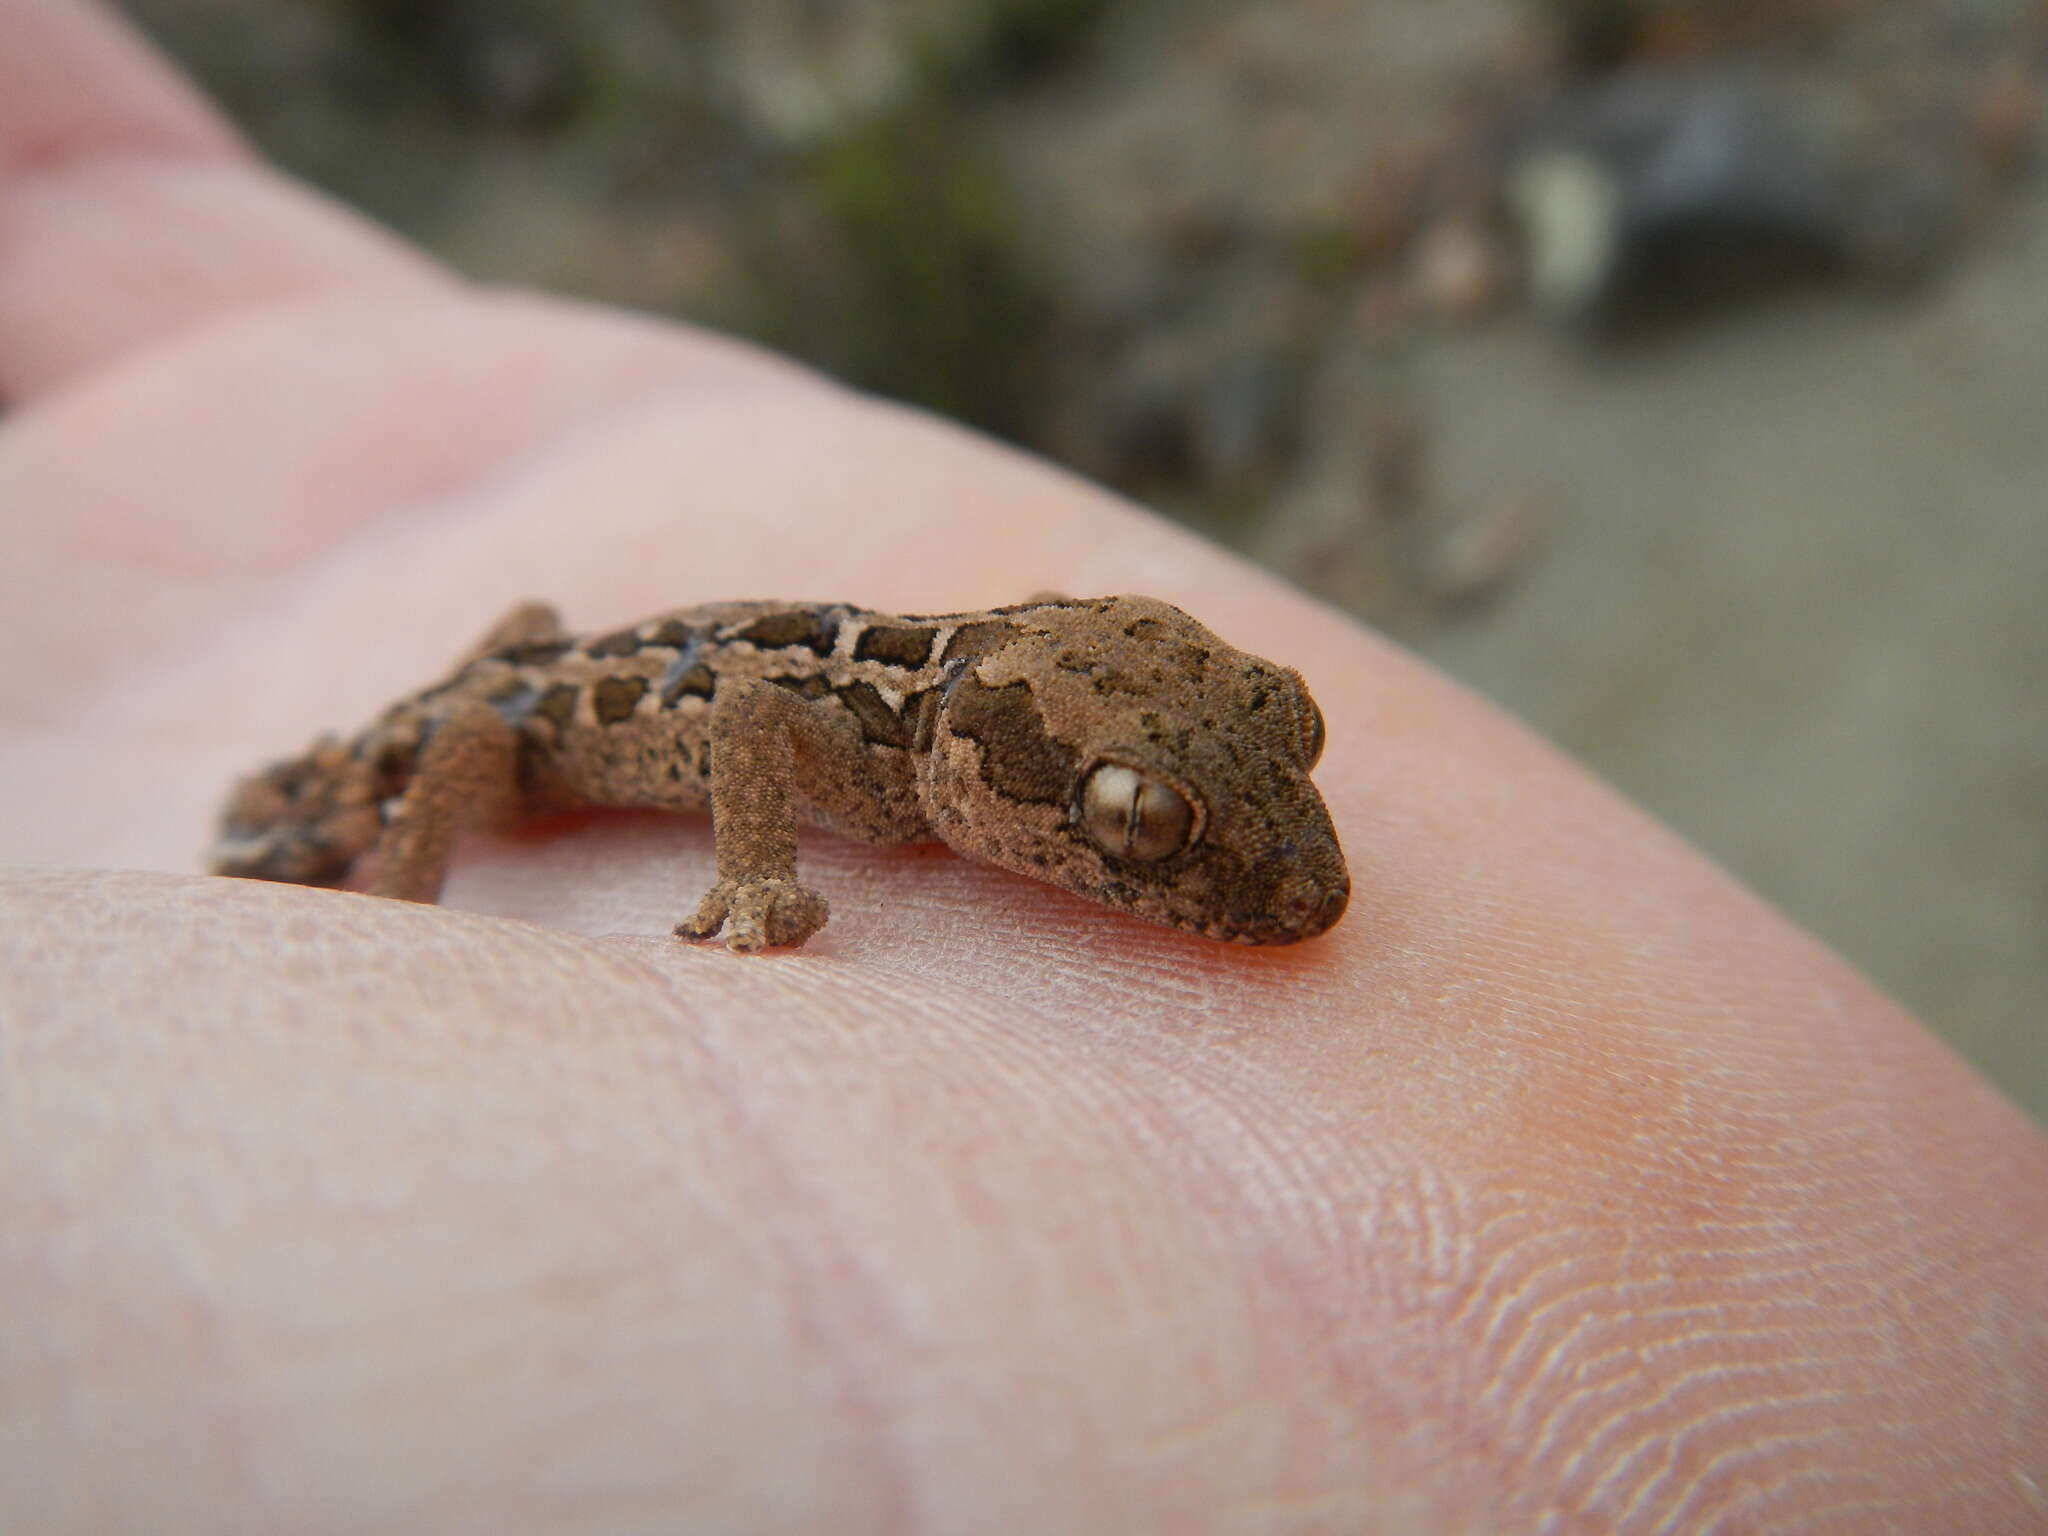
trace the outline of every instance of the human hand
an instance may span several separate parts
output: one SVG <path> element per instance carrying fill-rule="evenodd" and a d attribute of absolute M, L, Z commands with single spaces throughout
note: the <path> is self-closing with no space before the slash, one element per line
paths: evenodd
<path fill-rule="evenodd" d="M 72 0 L 23 0 L 0 60 L 0 506 L 8 522 L 4 845 L 13 858 L 143 873 L 14 872 L 1 884 L 0 1501 L 9 1528 L 530 1529 L 2020 1530 L 2048 1518 L 2048 1148 L 2021 1117 L 1840 963 L 1544 746 L 1363 630 L 1086 485 L 936 422 L 846 393 L 751 349 L 632 316 L 463 286 L 404 246 L 273 176 L 102 13 Z M 1352 861 L 1352 912 L 1327 939 L 1270 953 L 1202 944 L 938 852 L 807 843 L 807 874 L 836 901 L 833 923 L 803 953 L 747 962 L 661 937 L 712 869 L 704 822 L 619 816 L 476 845 L 438 909 L 188 875 L 230 778 L 417 685 L 516 597 L 545 596 L 586 627 L 693 600 L 822 595 L 916 611 L 1013 600 L 1039 589 L 1154 592 L 1308 677 L 1330 725 L 1321 784 Z"/>

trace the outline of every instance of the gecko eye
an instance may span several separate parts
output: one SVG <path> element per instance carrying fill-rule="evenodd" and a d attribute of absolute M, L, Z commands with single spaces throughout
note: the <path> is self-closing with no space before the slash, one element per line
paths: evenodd
<path fill-rule="evenodd" d="M 1080 820 L 1089 837 L 1106 852 L 1120 857 L 1149 862 L 1165 859 L 1190 845 L 1196 833 L 1196 811 L 1187 798 L 1166 784 L 1120 764 L 1104 763 L 1091 770 L 1082 787 L 1079 804 Z"/>
<path fill-rule="evenodd" d="M 1303 754 L 1305 765 L 1312 770 L 1316 766 L 1324 750 L 1326 735 L 1325 723 L 1321 711 L 1304 690 L 1300 695 L 1302 708 Z"/>

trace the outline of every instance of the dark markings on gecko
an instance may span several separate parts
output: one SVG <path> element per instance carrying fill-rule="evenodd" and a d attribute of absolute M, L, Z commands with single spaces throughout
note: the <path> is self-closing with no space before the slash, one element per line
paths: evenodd
<path fill-rule="evenodd" d="M 957 627 L 940 657 L 941 664 L 978 657 L 1016 637 L 1017 631 L 1014 625 L 1004 620 L 991 620 L 961 624 Z"/>
<path fill-rule="evenodd" d="M 863 680 L 838 687 L 836 694 L 859 723 L 865 740 L 876 745 L 905 749 L 911 746 L 911 734 L 902 720 L 873 685 Z"/>
<path fill-rule="evenodd" d="M 636 629 L 626 629 L 613 632 L 592 641 L 584 648 L 584 654 L 593 659 L 621 658 L 635 654 L 642 644 Z"/>
<path fill-rule="evenodd" d="M 764 649 L 803 647 L 822 657 L 829 655 L 836 645 L 839 626 L 824 613 L 816 610 L 794 610 L 761 617 L 736 632 L 732 638 L 749 642 Z"/>
<path fill-rule="evenodd" d="M 950 721 L 955 732 L 980 744 L 982 751 L 981 773 L 992 788 L 1014 800 L 1059 806 L 1071 800 L 1076 782 L 1074 750 L 1048 735 L 1026 680 L 995 688 L 985 687 L 970 675 L 955 684 L 950 702 Z"/>
<path fill-rule="evenodd" d="M 640 699 L 647 689 L 647 679 L 634 675 L 606 677 L 593 689 L 593 705 L 597 722 L 601 725 L 615 724 L 632 716 Z"/>
<path fill-rule="evenodd" d="M 894 667 L 916 670 L 928 664 L 938 631 L 931 628 L 875 624 L 863 629 L 856 642 L 853 655 L 855 661 L 871 661 Z"/>
<path fill-rule="evenodd" d="M 573 717 L 575 706 L 582 690 L 574 684 L 557 684 L 547 689 L 536 705 L 534 712 L 550 721 L 558 733 L 566 727 Z"/>
<path fill-rule="evenodd" d="M 715 695 L 716 677 L 709 667 L 696 659 L 695 650 L 685 650 L 671 665 L 661 684 L 660 699 L 664 707 L 673 706 L 683 698 L 692 697 L 709 700 Z"/>

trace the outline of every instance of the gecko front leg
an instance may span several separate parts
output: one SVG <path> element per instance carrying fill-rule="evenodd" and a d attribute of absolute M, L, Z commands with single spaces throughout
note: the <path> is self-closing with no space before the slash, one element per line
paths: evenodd
<path fill-rule="evenodd" d="M 833 729 L 831 718 L 782 685 L 757 679 L 721 679 L 709 718 L 710 789 L 718 878 L 693 915 L 675 926 L 677 936 L 707 940 L 725 929 L 728 948 L 744 953 L 802 943 L 825 924 L 829 910 L 824 898 L 797 880 L 796 859 L 798 773 L 800 768 L 839 759 L 858 746 Z"/>

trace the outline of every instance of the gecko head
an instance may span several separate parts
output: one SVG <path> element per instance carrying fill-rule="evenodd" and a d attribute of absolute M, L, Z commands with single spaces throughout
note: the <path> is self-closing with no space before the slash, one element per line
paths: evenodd
<path fill-rule="evenodd" d="M 969 856 L 1048 881 L 1101 904 L 1208 937 L 1249 944 L 1283 944 L 1317 936 L 1338 921 L 1350 896 L 1347 868 L 1326 808 L 1309 775 L 1322 749 L 1323 721 L 1297 673 L 1230 647 L 1183 612 L 1152 599 L 1121 597 L 1068 605 L 1018 619 L 1015 638 L 991 649 L 950 681 L 920 785 L 928 820 L 951 845 Z"/>

